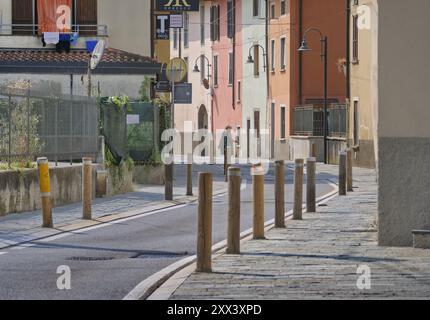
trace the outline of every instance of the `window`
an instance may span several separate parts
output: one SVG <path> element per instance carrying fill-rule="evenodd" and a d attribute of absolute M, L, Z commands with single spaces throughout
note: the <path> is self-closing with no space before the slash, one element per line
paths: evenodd
<path fill-rule="evenodd" d="M 273 1 L 270 5 L 271 19 L 275 19 L 276 17 L 275 4 Z"/>
<path fill-rule="evenodd" d="M 175 51 L 178 47 L 178 30 L 179 29 L 175 28 L 173 30 L 173 49 L 175 49 Z"/>
<path fill-rule="evenodd" d="M 233 60 L 233 53 L 229 53 L 229 62 L 228 79 L 228 84 L 231 85 L 233 84 L 233 67 L 234 69 Z"/>
<path fill-rule="evenodd" d="M 200 37 L 201 45 L 204 45 L 205 43 L 205 6 L 201 6 L 200 9 Z"/>
<path fill-rule="evenodd" d="M 230 0 L 227 3 L 227 35 L 230 39 L 234 38 L 235 27 L 234 26 L 235 22 L 234 20 L 235 10 L 233 6 L 233 2 L 234 1 Z"/>
<path fill-rule="evenodd" d="M 286 14 L 286 2 L 287 1 L 283 0 L 280 3 L 280 12 L 281 16 Z"/>
<path fill-rule="evenodd" d="M 261 0 L 253 0 L 253 16 L 255 17 L 259 16 L 259 1 Z"/>
<path fill-rule="evenodd" d="M 359 144 L 359 102 L 358 100 L 354 100 L 353 120 L 354 127 L 353 130 L 353 140 L 354 146 L 358 146 Z"/>
<path fill-rule="evenodd" d="M 184 24 L 183 33 L 184 48 L 188 48 L 189 46 L 189 16 L 188 12 L 184 12 Z"/>
<path fill-rule="evenodd" d="M 241 81 L 238 81 L 237 84 L 237 102 L 240 103 L 241 101 L 241 93 L 242 89 L 241 85 Z"/>
<path fill-rule="evenodd" d="M 260 49 L 258 45 L 254 45 L 254 76 L 258 77 L 259 75 L 259 70 L 260 66 L 259 61 L 259 49 Z"/>
<path fill-rule="evenodd" d="M 76 0 L 76 5 L 75 3 L 76 10 L 75 14 L 76 18 L 76 25 L 80 25 L 79 30 L 79 35 L 86 36 L 97 35 L 97 27 L 98 22 L 97 17 L 97 0 Z M 87 25 L 85 26 L 82 25 Z"/>
<path fill-rule="evenodd" d="M 274 72 L 275 70 L 275 40 L 271 40 L 271 71 Z"/>
<path fill-rule="evenodd" d="M 214 72 L 213 76 L 214 86 L 217 87 L 218 85 L 218 56 L 214 56 L 213 59 L 213 71 L 214 69 L 213 74 Z"/>
<path fill-rule="evenodd" d="M 359 4 L 359 0 L 353 0 L 353 4 L 354 6 L 358 6 Z"/>
<path fill-rule="evenodd" d="M 72 24 L 79 25 L 79 34 L 82 36 L 88 36 L 97 35 L 98 32 L 97 27 L 98 22 L 97 11 L 97 0 L 72 0 L 72 11 L 74 11 L 72 18 Z M 12 0 L 12 24 L 33 25 L 38 23 L 38 18 L 37 1 L 34 0 L 34 13 L 33 10 L 33 0 Z M 37 32 L 37 29 L 30 26 L 16 26 L 12 28 L 13 34 L 33 34 L 33 32 Z"/>
<path fill-rule="evenodd" d="M 285 70 L 286 68 L 286 38 L 281 38 L 280 51 L 280 66 L 281 70 Z"/>
<path fill-rule="evenodd" d="M 219 41 L 220 39 L 220 7 L 219 5 L 217 6 L 212 6 L 210 12 L 210 24 L 211 28 L 210 29 L 211 37 L 211 41 Z"/>
<path fill-rule="evenodd" d="M 281 106 L 281 131 L 280 133 L 281 139 L 285 139 L 286 137 L 286 110 L 285 106 Z"/>
<path fill-rule="evenodd" d="M 14 25 L 21 24 L 30 25 L 37 22 L 33 20 L 33 0 L 12 0 L 12 24 Z M 13 26 L 12 31 L 13 34 L 20 35 L 29 34 L 33 34 L 33 31 L 31 27 Z M 37 15 L 34 16 L 37 17 Z"/>
<path fill-rule="evenodd" d="M 352 20 L 353 25 L 352 29 L 353 29 L 352 41 L 354 42 L 352 44 L 353 48 L 353 62 L 356 63 L 358 62 L 358 51 L 359 45 L 358 40 L 359 42 L 358 36 L 359 32 L 358 27 L 358 15 L 354 15 L 356 16 L 353 16 L 353 22 Z"/>

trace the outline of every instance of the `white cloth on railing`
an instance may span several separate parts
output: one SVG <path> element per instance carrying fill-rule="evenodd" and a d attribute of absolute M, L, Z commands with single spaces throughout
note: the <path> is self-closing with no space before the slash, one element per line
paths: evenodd
<path fill-rule="evenodd" d="M 59 43 L 60 33 L 58 32 L 46 32 L 43 34 L 44 40 L 44 42 L 47 44 L 57 44 Z"/>

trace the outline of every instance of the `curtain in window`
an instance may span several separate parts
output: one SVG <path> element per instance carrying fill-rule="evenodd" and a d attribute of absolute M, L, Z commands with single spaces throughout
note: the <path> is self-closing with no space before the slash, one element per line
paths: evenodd
<path fill-rule="evenodd" d="M 59 29 L 57 22 L 59 22 L 59 25 L 71 25 L 72 0 L 37 0 L 38 21 L 39 25 L 39 33 L 48 32 L 70 32 L 70 29 L 64 28 Z"/>

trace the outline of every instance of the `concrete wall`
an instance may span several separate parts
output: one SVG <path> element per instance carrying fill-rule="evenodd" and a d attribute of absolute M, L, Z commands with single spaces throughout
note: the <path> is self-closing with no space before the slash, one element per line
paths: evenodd
<path fill-rule="evenodd" d="M 20 172 L 16 171 L 0 171 L 0 217 L 12 213 L 39 210 L 41 206 L 37 169 L 28 169 Z M 52 195 L 53 206 L 60 206 L 81 201 L 82 187 L 81 183 L 82 177 L 82 165 L 69 165 L 58 167 L 54 167 L 50 168 L 51 191 Z M 130 192 L 132 191 L 132 171 L 125 164 L 120 168 L 108 168 L 108 196 Z M 94 165 L 93 170 L 93 193 L 95 196 L 95 173 L 97 169 L 101 169 L 101 165 Z"/>
<path fill-rule="evenodd" d="M 45 90 L 48 88 L 58 88 L 56 93 L 80 95 L 87 96 L 87 77 L 84 75 L 82 83 L 81 75 L 72 75 L 74 76 L 66 75 L 38 74 L 0 74 L 0 85 L 21 80 L 30 80 L 32 87 L 36 90 Z M 101 96 L 126 95 L 133 99 L 138 97 L 141 84 L 144 79 L 144 76 L 138 75 L 92 75 L 93 91 L 93 95 L 98 97 L 98 84 L 100 82 Z M 71 81 L 73 81 L 73 90 L 71 93 Z"/>
<path fill-rule="evenodd" d="M 134 0 L 121 1 L 115 0 L 98 0 L 98 24 L 103 24 L 108 26 L 109 42 L 110 47 L 146 56 L 151 56 L 151 20 L 150 1 Z"/>
<path fill-rule="evenodd" d="M 378 126 L 378 137 L 379 209 L 379 244 L 391 246 L 411 246 L 413 239 L 411 231 L 421 229 L 430 224 L 430 124 L 429 91 L 430 59 L 429 61 L 430 42 L 426 40 L 429 36 L 430 22 L 428 15 L 430 4 L 429 0 L 416 0 L 407 3 L 403 0 L 379 0 L 377 11 L 379 13 L 378 20 L 371 23 L 378 23 L 378 52 L 379 68 L 371 76 L 378 79 L 379 95 L 377 120 Z"/>

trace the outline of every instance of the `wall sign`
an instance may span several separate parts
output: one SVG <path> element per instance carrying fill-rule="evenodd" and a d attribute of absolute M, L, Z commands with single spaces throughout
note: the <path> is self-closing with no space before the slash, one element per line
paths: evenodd
<path fill-rule="evenodd" d="M 170 17 L 170 28 L 183 28 L 183 15 L 181 14 L 171 14 Z"/>
<path fill-rule="evenodd" d="M 157 0 L 156 3 L 156 10 L 161 11 L 199 11 L 199 0 Z"/>
<path fill-rule="evenodd" d="M 169 36 L 170 32 L 169 33 L 170 23 L 170 19 L 169 15 L 156 15 L 156 39 L 161 40 L 169 40 Z"/>

